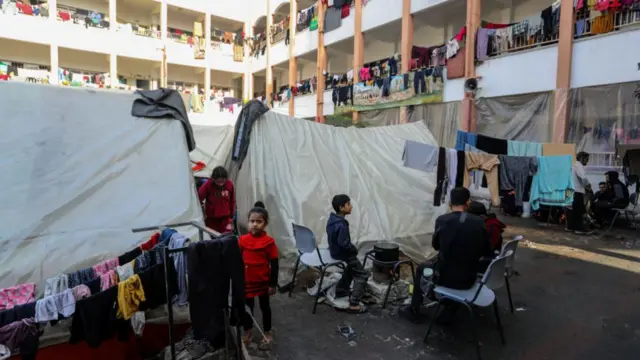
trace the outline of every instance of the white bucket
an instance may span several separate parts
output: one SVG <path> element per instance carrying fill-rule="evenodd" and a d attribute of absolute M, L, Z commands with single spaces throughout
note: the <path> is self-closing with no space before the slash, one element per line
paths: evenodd
<path fill-rule="evenodd" d="M 531 207 L 529 202 L 523 202 L 522 208 L 523 206 L 523 211 L 521 217 L 524 218 L 529 218 L 531 215 Z"/>

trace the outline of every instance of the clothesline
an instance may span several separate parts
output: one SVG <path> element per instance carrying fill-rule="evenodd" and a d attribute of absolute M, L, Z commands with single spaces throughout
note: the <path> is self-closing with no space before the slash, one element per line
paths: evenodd
<path fill-rule="evenodd" d="M 575 148 L 573 144 L 550 144 L 545 156 L 542 146 L 528 146 L 535 143 L 519 142 L 526 147 L 512 149 L 531 151 L 522 155 L 509 155 L 508 140 L 500 139 L 459 131 L 456 149 L 449 149 L 426 144 L 407 141 L 403 155 L 404 166 L 432 173 L 437 167 L 437 183 L 434 195 L 434 205 L 439 206 L 446 195 L 447 187 L 451 188 L 461 186 L 470 187 L 473 176 L 476 186 L 486 177 L 492 204 L 496 206 L 500 205 L 500 191 L 515 191 L 516 205 L 522 205 L 528 178 L 532 176 L 530 200 L 533 209 L 537 210 L 540 204 L 568 205 L 572 202 L 573 186 L 573 179 L 571 175 L 572 156 L 574 156 Z M 472 173 L 478 170 L 482 173 Z"/>

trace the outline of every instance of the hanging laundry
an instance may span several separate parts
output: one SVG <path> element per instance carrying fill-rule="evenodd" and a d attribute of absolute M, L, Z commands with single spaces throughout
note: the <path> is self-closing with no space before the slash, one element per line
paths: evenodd
<path fill-rule="evenodd" d="M 118 257 L 118 263 L 121 264 L 128 264 L 142 254 L 142 250 L 140 247 L 136 247 L 136 248 Z"/>
<path fill-rule="evenodd" d="M 570 206 L 573 201 L 573 196 L 574 188 L 572 172 L 572 157 L 567 154 L 562 156 L 544 156 L 538 157 L 538 171 L 534 177 L 531 188 L 530 201 L 533 210 L 538 210 L 541 203 L 552 204 L 559 206 Z"/>
<path fill-rule="evenodd" d="M 324 30 L 325 33 L 338 29 L 341 25 L 341 19 L 342 21 L 341 13 L 341 9 L 338 7 L 330 7 L 326 9 L 325 15 Z"/>
<path fill-rule="evenodd" d="M 134 313 L 138 311 L 140 304 L 146 300 L 145 295 L 139 275 L 134 275 L 125 281 L 118 284 L 118 293 L 117 297 L 118 301 L 118 317 L 128 320 L 132 317 Z"/>
<path fill-rule="evenodd" d="M 427 172 L 433 172 L 438 162 L 438 154 L 439 148 L 431 145 L 415 141 L 407 140 L 405 143 L 402 159 L 403 159 L 403 165 L 410 168 Z"/>
<path fill-rule="evenodd" d="M 490 154 L 503 155 L 508 155 L 508 145 L 507 140 L 495 138 L 478 134 L 477 139 L 476 147 L 480 150 Z"/>
<path fill-rule="evenodd" d="M 138 274 L 143 288 L 146 300 L 140 305 L 140 311 L 144 311 L 148 309 L 152 309 L 167 303 L 166 286 L 164 264 L 157 264 Z M 168 272 L 167 277 L 167 281 L 169 285 L 169 295 L 171 299 L 179 292 L 177 280 L 177 275 L 173 260 L 167 263 Z"/>
<path fill-rule="evenodd" d="M 117 301 L 118 287 L 111 288 L 76 302 L 76 310 L 72 321 L 70 343 L 75 344 L 84 341 L 92 348 L 98 348 L 103 341 L 111 339 L 117 334 L 120 341 L 127 341 L 130 334 L 130 327 L 129 322 L 117 318 L 118 305 Z"/>
<path fill-rule="evenodd" d="M 35 318 L 35 312 L 36 302 L 31 302 L 21 305 L 17 305 L 11 309 L 0 311 L 0 327 L 3 327 L 17 321 L 24 319 L 31 318 Z"/>
<path fill-rule="evenodd" d="M 87 285 L 80 285 L 78 286 L 73 288 L 72 291 L 75 300 L 77 301 L 91 296 L 92 295 L 91 291 Z"/>
<path fill-rule="evenodd" d="M 446 47 L 446 58 L 449 59 L 455 56 L 458 52 L 460 48 L 458 41 L 454 38 L 447 42 Z"/>
<path fill-rule="evenodd" d="M 0 344 L 6 346 L 10 352 L 18 349 L 25 339 L 30 336 L 37 336 L 38 332 L 37 325 L 33 318 L 29 318 L 13 322 L 10 324 L 0 327 Z"/>
<path fill-rule="evenodd" d="M 147 251 L 151 250 L 154 246 L 156 246 L 158 242 L 160 237 L 160 233 L 155 233 L 144 243 L 140 245 L 140 249 L 144 250 L 142 251 Z M 123 263 L 118 263 L 121 264 Z"/>
<path fill-rule="evenodd" d="M 225 343 L 225 322 L 223 310 L 229 306 L 229 294 L 231 289 L 231 302 L 232 312 L 243 313 L 245 304 L 244 264 L 238 245 L 237 236 L 226 236 L 212 241 L 202 241 L 190 244 L 187 253 L 189 288 L 189 308 L 195 340 L 208 340 L 214 348 L 222 348 Z"/>
<path fill-rule="evenodd" d="M 471 146 L 476 147 L 477 143 L 477 136 L 476 134 L 458 130 L 456 136 L 456 147 L 455 145 L 456 150 L 463 151 L 465 150 L 465 144 L 469 144 Z"/>
<path fill-rule="evenodd" d="M 115 259 L 110 259 L 99 263 L 94 266 L 93 269 L 96 276 L 100 276 L 106 273 L 110 270 L 112 270 L 116 268 L 119 264 L 118 262 L 118 258 L 113 258 Z"/>
<path fill-rule="evenodd" d="M 515 191 L 515 206 L 521 206 L 522 204 L 528 177 L 536 174 L 538 166 L 537 161 L 537 157 L 511 156 L 499 155 L 500 165 L 500 190 Z"/>
<path fill-rule="evenodd" d="M 100 278 L 101 285 L 100 286 L 101 291 L 103 291 L 118 284 L 118 278 L 116 273 L 115 270 L 110 270 L 104 274 L 101 275 Z"/>
<path fill-rule="evenodd" d="M 542 156 L 567 155 L 571 155 L 575 161 L 575 156 L 576 152 L 575 148 L 575 144 L 565 144 L 544 143 L 542 146 Z"/>
<path fill-rule="evenodd" d="M 477 29 L 476 52 L 476 57 L 478 61 L 486 61 L 488 58 L 488 48 L 489 36 L 491 32 L 496 33 L 490 29 L 482 28 Z"/>
<path fill-rule="evenodd" d="M 44 295 L 45 297 L 53 295 L 60 293 L 65 290 L 69 289 L 68 282 L 68 277 L 66 274 L 62 274 L 55 277 L 46 280 Z"/>
<path fill-rule="evenodd" d="M 184 252 L 177 252 L 179 253 L 170 254 L 174 261 L 174 265 L 178 275 L 178 280 L 179 294 L 172 300 L 179 306 L 184 306 L 188 305 L 187 280 L 187 269 L 186 256 Z M 171 237 L 168 247 L 170 249 L 182 248 L 189 245 L 189 239 L 180 233 L 176 233 Z"/>
<path fill-rule="evenodd" d="M 74 314 L 76 301 L 72 289 L 67 289 L 61 293 L 43 298 L 36 302 L 35 321 L 39 323 L 43 323 L 54 320 L 58 320 L 60 314 L 61 315 L 66 318 L 67 318 Z"/>
<path fill-rule="evenodd" d="M 508 148 L 507 155 L 512 156 L 542 156 L 542 143 L 530 142 L 522 141 L 508 140 Z"/>
<path fill-rule="evenodd" d="M 481 170 L 473 170 L 471 172 L 472 186 L 476 189 L 487 188 L 487 185 L 485 173 Z M 468 144 L 465 144 L 465 152 L 470 152 L 487 154 L 486 152 L 479 150 L 479 149 Z"/>
<path fill-rule="evenodd" d="M 29 283 L 25 284 L 22 284 L 7 288 L 0 289 L 0 310 L 10 309 L 17 305 L 21 305 L 35 300 L 35 291 L 36 287 L 35 283 Z"/>
<path fill-rule="evenodd" d="M 471 182 L 470 171 L 473 170 L 480 170 L 484 171 L 486 176 L 488 185 L 492 200 L 492 204 L 499 207 L 500 203 L 498 181 L 498 166 L 500 162 L 497 155 L 467 152 L 465 154 L 465 163 L 464 186 L 468 188 Z"/>
<path fill-rule="evenodd" d="M 436 180 L 437 178 L 436 188 L 434 192 L 434 206 L 440 206 L 443 201 L 446 194 L 446 149 L 442 147 L 439 147 L 438 154 L 438 159 Z"/>
<path fill-rule="evenodd" d="M 457 155 L 457 159 L 455 183 L 455 187 L 459 187 L 463 186 L 464 182 L 464 175 L 466 171 L 466 166 L 465 164 L 466 160 L 465 151 L 456 150 Z"/>
<path fill-rule="evenodd" d="M 449 190 L 454 188 L 457 186 L 456 183 L 458 171 L 458 151 L 454 149 L 446 149 L 446 162 L 448 182 L 449 186 L 448 185 Z"/>

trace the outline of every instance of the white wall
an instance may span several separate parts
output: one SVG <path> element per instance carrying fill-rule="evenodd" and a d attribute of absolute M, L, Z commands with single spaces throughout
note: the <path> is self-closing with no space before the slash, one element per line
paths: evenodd
<path fill-rule="evenodd" d="M 610 84 L 634 81 L 640 81 L 640 71 L 638 67 L 640 63 L 640 30 L 607 34 L 576 41 L 573 46 L 573 50 L 571 74 L 571 87 L 574 88 L 605 84 Z"/>
<path fill-rule="evenodd" d="M 402 17 L 402 1 L 374 0 L 367 3 L 367 5 L 363 7 L 362 16 L 362 31 L 367 31 L 398 19 Z"/>
<path fill-rule="evenodd" d="M 557 45 L 552 45 L 547 47 L 511 54 L 491 59 L 478 66 L 476 70 L 477 75 L 482 77 L 479 83 L 478 97 L 494 97 L 514 94 L 529 93 L 554 90 L 556 85 L 557 61 Z"/>

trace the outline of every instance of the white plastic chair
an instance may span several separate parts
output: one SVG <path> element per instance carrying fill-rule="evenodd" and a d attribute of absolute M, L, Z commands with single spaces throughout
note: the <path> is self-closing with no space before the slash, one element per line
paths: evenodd
<path fill-rule="evenodd" d="M 507 256 L 508 253 L 512 254 L 507 257 L 505 269 L 505 282 L 510 306 L 510 310 L 513 315 L 514 312 L 514 307 L 513 303 L 512 298 L 509 279 L 513 276 L 514 272 L 513 267 L 514 267 L 515 257 L 519 242 L 523 239 L 523 236 L 516 236 L 510 241 L 505 244 L 501 252 L 500 256 Z"/>
<path fill-rule="evenodd" d="M 634 193 L 630 195 L 629 204 L 626 208 L 622 209 L 611 209 L 615 211 L 614 216 L 608 229 L 610 232 L 620 215 L 624 215 L 627 223 L 631 223 L 632 220 L 634 220 L 636 213 L 635 213 L 638 200 L 638 193 Z"/>
<path fill-rule="evenodd" d="M 320 273 L 320 279 L 317 294 L 316 292 L 312 313 L 315 314 L 319 298 L 322 291 L 322 285 L 325 273 L 328 268 L 332 266 L 338 267 L 344 270 L 344 262 L 332 258 L 328 249 L 318 249 L 315 236 L 311 230 L 303 226 L 292 224 L 294 236 L 299 255 L 296 261 L 291 287 L 289 293 L 290 298 L 295 284 L 295 280 L 300 262 L 319 271 Z"/>
<path fill-rule="evenodd" d="M 470 289 L 464 290 L 458 290 L 436 285 L 434 291 L 437 297 L 439 297 L 434 320 L 438 314 L 442 306 L 442 302 L 446 300 L 452 301 L 463 305 L 468 311 L 470 315 L 476 346 L 476 351 L 479 359 L 481 359 L 480 345 L 477 334 L 474 315 L 473 306 L 484 307 L 493 306 L 498 329 L 503 346 L 505 343 L 504 333 L 499 313 L 499 308 L 497 299 L 493 290 L 502 287 L 505 281 L 505 271 L 508 257 L 513 254 L 509 252 L 504 256 L 500 256 L 492 261 L 481 280 L 475 284 Z M 424 341 L 426 344 L 435 321 L 432 320 L 425 336 Z"/>

